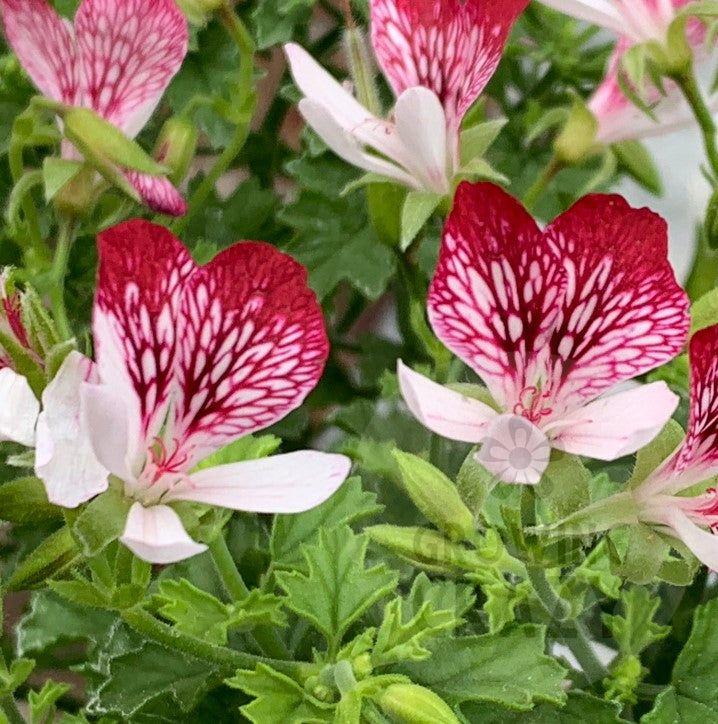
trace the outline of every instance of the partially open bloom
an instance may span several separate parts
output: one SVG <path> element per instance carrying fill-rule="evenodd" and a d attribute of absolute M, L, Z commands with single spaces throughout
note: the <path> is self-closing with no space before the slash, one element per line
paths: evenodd
<path fill-rule="evenodd" d="M 286 52 L 296 84 L 305 96 L 299 107 L 306 121 L 338 156 L 357 167 L 384 176 L 411 188 L 445 195 L 451 192 L 451 183 L 460 166 L 459 133 L 463 117 L 486 86 L 497 68 L 511 27 L 527 4 L 525 0 L 371 0 L 372 40 L 376 56 L 397 98 L 390 121 L 380 118 L 361 104 L 297 44 L 286 45 Z"/>
<path fill-rule="evenodd" d="M 0 10 L 7 40 L 36 86 L 47 97 L 68 105 L 89 108 L 133 139 L 145 126 L 174 75 L 179 69 L 187 52 L 188 36 L 186 20 L 173 0 L 82 0 L 72 25 L 61 18 L 47 0 L 0 0 Z M 185 201 L 167 178 L 121 169 L 147 206 L 162 213 L 181 215 L 187 210 Z M 67 141 L 63 147 L 63 156 L 76 159 L 79 152 Z"/>
<path fill-rule="evenodd" d="M 131 221 L 102 233 L 98 239 L 100 262 L 93 326 L 97 364 L 75 354 L 57 377 L 64 382 L 46 390 L 37 431 L 36 472 L 45 484 L 51 502 L 73 508 L 108 488 L 110 475 L 124 483 L 125 494 L 133 501 L 121 541 L 140 557 L 153 563 L 167 563 L 188 557 L 205 549 L 189 537 L 171 504 L 176 501 L 191 501 L 257 513 L 297 512 L 314 507 L 330 496 L 346 478 L 351 463 L 345 457 L 308 451 L 196 470 L 197 463 L 235 439 L 270 426 L 300 405 L 319 380 L 329 351 L 320 307 L 306 282 L 306 270 L 268 244 L 247 242 L 232 246 L 204 267 L 197 267 L 182 244 L 167 229 L 142 221 Z"/>
<path fill-rule="evenodd" d="M 611 58 L 605 78 L 587 104 L 598 122 L 597 141 L 608 144 L 666 133 L 691 123 L 694 117 L 676 85 L 670 81 L 665 82 L 666 96 L 653 86 L 646 91 L 648 103 L 652 106 L 655 120 L 634 104 L 624 93 L 619 82 L 619 75 L 625 54 L 636 45 L 651 42 L 665 43 L 669 27 L 680 11 L 691 0 L 542 0 L 544 4 L 583 20 L 600 25 L 617 34 L 618 42 Z M 695 21 L 688 25 L 687 38 L 698 60 L 707 60 L 702 47 L 705 37 L 704 27 Z"/>
<path fill-rule="evenodd" d="M 515 199 L 493 184 L 461 184 L 445 228 L 438 267 L 429 292 L 428 314 L 437 336 L 484 380 L 500 411 L 429 380 L 399 363 L 399 377 L 404 399 L 415 416 L 430 430 L 445 437 L 474 444 L 491 440 L 478 457 L 505 482 L 538 483 L 548 463 L 547 447 L 609 461 L 634 452 L 654 438 L 675 410 L 679 400 L 662 381 L 604 395 L 615 387 L 672 359 L 683 349 L 689 328 L 688 299 L 677 283 L 667 257 L 667 230 L 665 222 L 647 209 L 633 210 L 621 197 L 598 195 L 585 197 L 543 231 Z M 497 441 L 506 449 L 494 465 Z"/>
<path fill-rule="evenodd" d="M 645 522 L 665 526 L 669 533 L 683 541 L 702 562 L 714 570 L 718 570 L 718 538 L 713 534 L 718 526 L 718 491 L 713 484 L 706 482 L 718 474 L 718 325 L 695 333 L 690 344 L 691 386 L 691 404 L 689 425 L 685 441 L 665 462 L 633 492 L 639 506 L 639 518 Z"/>

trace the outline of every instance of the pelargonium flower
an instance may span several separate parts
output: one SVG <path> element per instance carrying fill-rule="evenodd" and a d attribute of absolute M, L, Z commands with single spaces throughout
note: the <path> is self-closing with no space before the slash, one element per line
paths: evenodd
<path fill-rule="evenodd" d="M 617 392 L 617 386 L 670 360 L 682 351 L 689 329 L 688 298 L 678 284 L 667 258 L 667 226 L 662 219 L 647 209 L 633 209 L 619 196 L 592 195 L 584 198 L 542 231 L 519 203 L 496 185 L 464 183 L 459 187 L 453 209 L 445 227 L 438 267 L 429 292 L 428 313 L 434 330 L 443 343 L 477 373 L 489 389 L 500 411 L 434 382 L 399 364 L 399 379 L 404 399 L 415 416 L 430 430 L 445 437 L 469 443 L 517 438 L 510 429 L 518 417 L 531 430 L 521 436 L 531 441 L 530 450 L 516 450 L 515 460 L 524 459 L 527 473 L 523 482 L 537 483 L 548 463 L 547 455 L 527 454 L 542 449 L 541 440 L 554 449 L 609 461 L 631 453 L 651 441 L 675 410 L 679 400 L 662 381 Z M 503 474 L 502 461 L 494 465 L 489 454 L 493 446 L 484 446 L 478 456 L 501 480 L 517 482 L 516 475 Z"/>
<path fill-rule="evenodd" d="M 133 139 L 147 123 L 172 78 L 180 68 L 188 49 L 188 32 L 185 18 L 173 0 L 82 0 L 72 25 L 61 18 L 47 0 L 0 0 L 0 12 L 8 42 L 39 91 L 49 98 L 68 105 L 89 108 Z M 148 207 L 162 213 L 181 215 L 186 212 L 186 203 L 167 178 L 142 174 L 132 170 L 123 170 L 124 175 Z M 63 157 L 78 158 L 78 152 L 68 141 L 63 146 Z"/>
<path fill-rule="evenodd" d="M 140 557 L 156 564 L 181 560 L 205 549 L 189 537 L 171 503 L 191 501 L 251 512 L 292 513 L 310 509 L 327 499 L 347 477 L 351 462 L 342 456 L 306 451 L 246 462 L 196 469 L 197 463 L 235 439 L 267 428 L 300 405 L 319 380 L 329 353 L 321 308 L 308 286 L 304 267 L 265 243 L 244 242 L 227 249 L 206 266 L 197 267 L 182 244 L 167 229 L 136 219 L 101 233 L 98 240 L 100 262 L 93 325 L 97 364 L 77 355 L 65 371 L 65 385 L 46 390 L 37 431 L 36 473 L 44 482 L 51 502 L 72 508 L 107 489 L 111 475 L 123 483 L 126 495 L 133 501 L 121 541 Z"/>
<path fill-rule="evenodd" d="M 713 533 L 718 528 L 718 489 L 706 483 L 697 496 L 694 491 L 698 484 L 709 480 L 718 474 L 718 325 L 697 332 L 690 342 L 691 386 L 690 420 L 685 440 L 669 458 L 632 493 L 639 504 L 639 517 L 642 521 L 662 526 L 675 537 L 683 541 L 702 562 L 714 570 L 718 570 L 718 540 Z"/>
<path fill-rule="evenodd" d="M 654 119 L 637 107 L 624 93 L 619 82 L 619 76 L 625 54 L 634 46 L 653 41 L 664 43 L 670 26 L 678 12 L 692 0 L 541 0 L 544 4 L 580 19 L 600 25 L 617 34 L 618 42 L 609 63 L 605 78 L 589 101 L 588 106 L 598 122 L 597 141 L 607 144 L 667 133 L 694 122 L 694 117 L 677 86 L 669 80 L 665 82 L 666 97 L 654 87 L 649 87 L 646 93 L 648 102 L 653 108 Z M 705 27 L 696 21 L 688 25 L 688 38 L 698 60 L 709 61 L 702 47 L 705 37 Z"/>
<path fill-rule="evenodd" d="M 460 166 L 459 133 L 463 117 L 486 86 L 497 68 L 511 27 L 529 0 L 371 0 L 372 41 L 377 59 L 397 98 L 390 121 L 380 118 L 366 108 L 298 45 L 289 43 L 285 48 L 295 82 L 305 97 L 298 106 L 306 121 L 335 153 L 355 166 L 391 179 L 412 189 L 429 191 L 444 195 L 451 193 L 451 183 Z"/>

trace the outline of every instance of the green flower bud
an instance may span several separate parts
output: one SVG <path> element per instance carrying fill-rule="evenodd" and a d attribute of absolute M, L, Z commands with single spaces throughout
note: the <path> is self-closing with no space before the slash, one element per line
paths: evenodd
<path fill-rule="evenodd" d="M 693 63 L 693 52 L 686 35 L 687 16 L 679 15 L 670 25 L 664 43 L 650 42 L 646 44 L 649 56 L 662 75 L 672 77 L 689 72 Z"/>
<path fill-rule="evenodd" d="M 411 499 L 427 519 L 454 541 L 469 539 L 475 531 L 474 517 L 462 500 L 455 485 L 443 473 L 428 462 L 416 456 L 396 450 L 394 455 L 399 467 L 404 488 Z"/>
<path fill-rule="evenodd" d="M 705 236 L 708 246 L 712 249 L 718 249 L 718 190 L 716 190 L 711 197 L 706 214 L 704 229 Z"/>
<path fill-rule="evenodd" d="M 373 668 L 371 660 L 371 656 L 369 653 L 365 653 L 356 657 L 352 662 L 352 670 L 357 680 L 361 680 L 370 676 L 373 672 Z"/>
<path fill-rule="evenodd" d="M 55 195 L 52 200 L 55 207 L 60 213 L 72 216 L 84 216 L 90 212 L 94 205 L 97 197 L 96 170 L 86 164 L 81 170 L 66 183 L 62 187 Z"/>
<path fill-rule="evenodd" d="M 181 117 L 175 117 L 170 119 L 164 124 L 157 141 L 154 152 L 154 158 L 169 170 L 169 178 L 174 184 L 178 184 L 186 177 L 196 152 L 198 140 L 198 130 L 190 121 Z"/>
<path fill-rule="evenodd" d="M 384 713 L 400 724 L 459 724 L 459 720 L 446 702 L 433 692 L 421 686 L 413 684 L 395 684 L 388 687 L 381 697 L 379 703 Z"/>
<path fill-rule="evenodd" d="M 562 130 L 554 142 L 554 149 L 557 160 L 561 163 L 567 165 L 579 164 L 593 156 L 600 150 L 600 146 L 597 142 L 596 138 L 598 130 L 598 121 L 589 109 L 581 99 L 576 99 L 570 111 L 567 121 Z"/>
<path fill-rule="evenodd" d="M 369 52 L 366 38 L 364 32 L 356 27 L 351 27 L 345 32 L 344 39 L 345 50 L 348 58 L 357 98 L 362 105 L 376 115 L 382 115 L 382 110 L 375 82 L 376 72 L 376 67 Z"/>

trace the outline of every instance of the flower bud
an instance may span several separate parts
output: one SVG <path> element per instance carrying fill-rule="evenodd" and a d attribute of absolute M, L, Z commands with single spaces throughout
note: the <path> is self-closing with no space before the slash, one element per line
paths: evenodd
<path fill-rule="evenodd" d="M 349 27 L 344 36 L 344 43 L 351 70 L 351 74 L 354 84 L 357 98 L 362 105 L 376 115 L 381 115 L 382 111 L 375 82 L 376 70 L 373 60 L 369 52 L 366 38 L 363 31 L 356 27 Z"/>
<path fill-rule="evenodd" d="M 709 202 L 704 227 L 705 240 L 711 249 L 718 249 L 718 189 L 713 194 Z"/>
<path fill-rule="evenodd" d="M 370 654 L 366 653 L 358 656 L 352 661 L 352 670 L 357 680 L 362 680 L 370 676 L 373 671 L 373 667 Z"/>
<path fill-rule="evenodd" d="M 576 99 L 569 113 L 567 121 L 554 143 L 554 150 L 558 161 L 563 164 L 570 165 L 578 164 L 596 154 L 599 148 L 596 138 L 598 130 L 598 121 L 589 109 L 581 99 Z"/>
<path fill-rule="evenodd" d="M 223 5 L 223 0 L 176 0 L 178 5 L 187 18 L 190 23 L 197 26 L 204 26 L 209 20 L 211 15 Z"/>
<path fill-rule="evenodd" d="M 396 450 L 393 454 L 399 466 L 404 489 L 411 499 L 427 519 L 454 541 L 469 539 L 475 531 L 474 517 L 462 500 L 455 485 L 443 473 L 428 462 L 416 456 Z"/>
<path fill-rule="evenodd" d="M 408 684 L 394 684 L 388 687 L 382 695 L 379 701 L 380 706 L 384 713 L 400 724 L 459 724 L 459 720 L 446 702 L 430 690 L 418 685 L 406 683 Z"/>
<path fill-rule="evenodd" d="M 188 120 L 178 116 L 169 119 L 164 125 L 161 131 L 153 154 L 155 159 L 169 170 L 169 178 L 175 184 L 179 184 L 186 176 L 196 153 L 198 138 L 197 128 Z"/>
<path fill-rule="evenodd" d="M 693 61 L 693 52 L 687 37 L 687 16 L 679 15 L 669 26 L 665 42 L 661 43 L 655 41 L 647 43 L 646 47 L 649 56 L 662 75 L 672 77 L 683 74 L 690 71 Z"/>

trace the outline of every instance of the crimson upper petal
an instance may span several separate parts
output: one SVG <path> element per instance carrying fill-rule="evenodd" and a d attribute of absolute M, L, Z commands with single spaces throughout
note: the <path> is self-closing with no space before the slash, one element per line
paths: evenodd
<path fill-rule="evenodd" d="M 458 127 L 464 115 L 485 87 L 497 68 L 509 33 L 516 19 L 528 4 L 528 0 L 371 0 L 372 40 L 379 61 L 397 96 L 408 88 L 422 86 L 433 90 L 443 102 L 449 125 Z"/>

